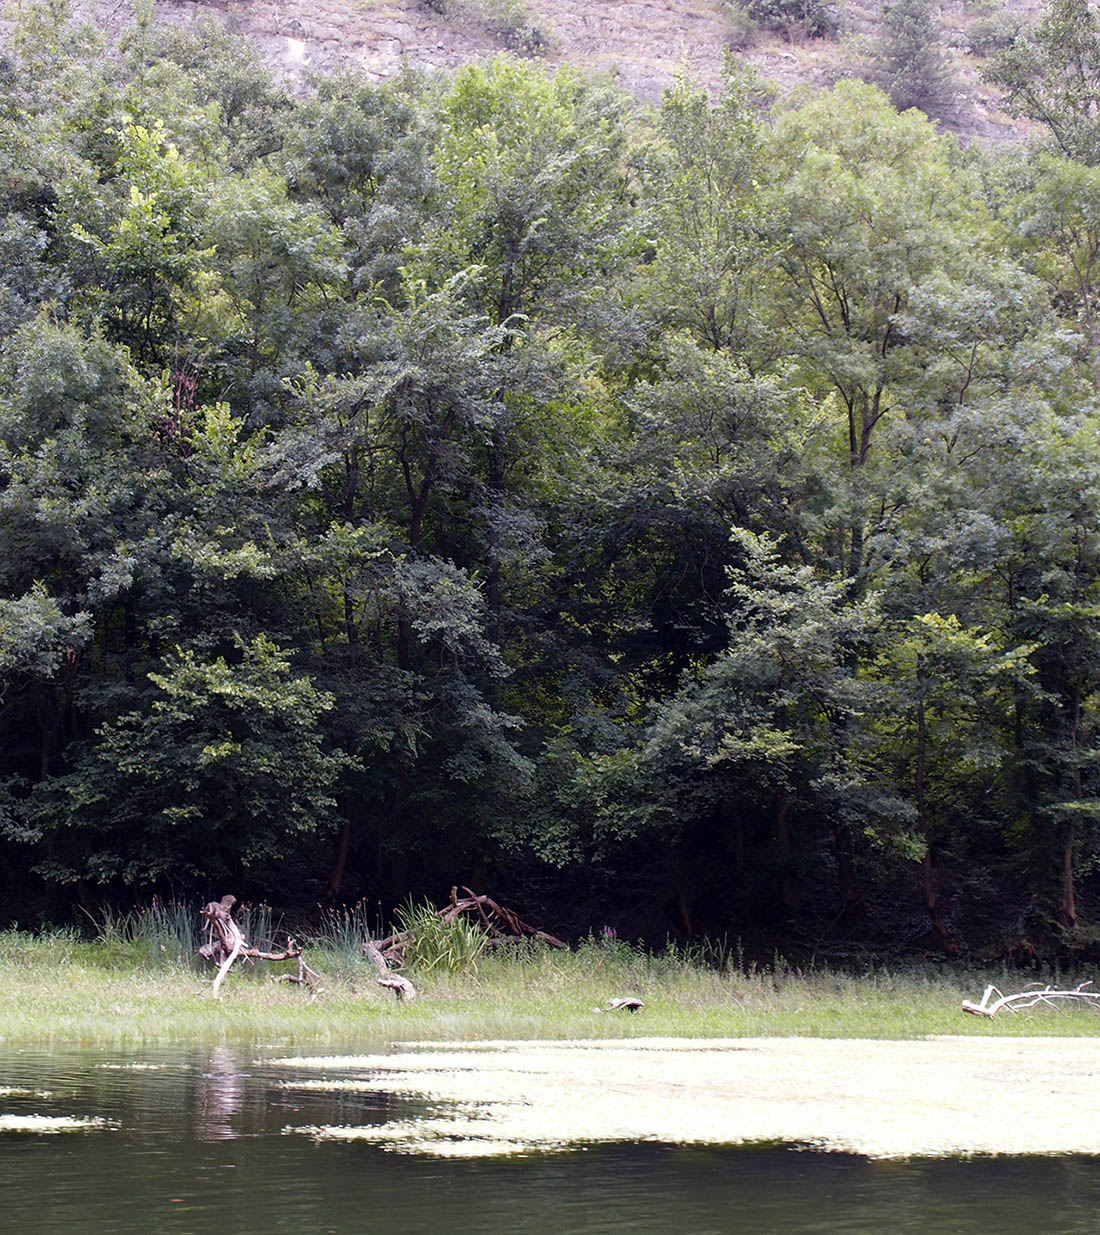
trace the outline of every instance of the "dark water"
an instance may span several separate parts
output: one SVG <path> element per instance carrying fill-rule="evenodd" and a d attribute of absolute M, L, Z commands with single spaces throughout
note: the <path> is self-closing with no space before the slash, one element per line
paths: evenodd
<path fill-rule="evenodd" d="M 376 1095 L 307 1094 L 280 1086 L 293 1073 L 264 1065 L 261 1051 L 207 1048 L 188 1052 L 143 1052 L 139 1055 L 22 1052 L 0 1055 L 0 1085 L 51 1091 L 51 1097 L 0 1097 L 0 1112 L 105 1116 L 119 1125 L 113 1130 L 59 1135 L 0 1133 L 0 1231 L 36 1233 L 119 1232 L 259 1235 L 266 1232 L 465 1235 L 648 1233 L 664 1235 L 847 1233 L 944 1233 L 1095 1235 L 1100 1228 L 1100 1158 L 885 1163 L 788 1149 L 687 1149 L 630 1144 L 516 1159 L 461 1161 L 412 1158 L 362 1143 L 316 1143 L 303 1136 L 281 1134 L 286 1125 L 380 1122 L 410 1108 Z M 110 1064 L 157 1063 L 158 1070 L 120 1070 Z"/>

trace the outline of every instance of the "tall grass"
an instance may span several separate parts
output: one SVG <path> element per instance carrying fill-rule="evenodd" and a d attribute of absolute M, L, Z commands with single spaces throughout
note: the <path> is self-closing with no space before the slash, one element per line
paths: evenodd
<path fill-rule="evenodd" d="M 234 966 L 216 1002 L 209 993 L 214 968 L 192 956 L 202 936 L 198 908 L 168 902 L 121 914 L 98 915 L 94 942 L 72 931 L 0 932 L 0 1044 L 267 1041 L 360 1044 L 416 1039 L 801 1036 L 907 1038 L 932 1034 L 1097 1035 L 1100 1020 L 1090 1009 L 1042 1009 L 985 1022 L 961 1013 L 961 999 L 977 999 L 987 981 L 1009 990 L 1024 982 L 998 968 L 870 968 L 861 975 L 818 968 L 799 973 L 778 956 L 764 966 L 747 961 L 738 945 L 720 941 L 652 953 L 602 932 L 567 951 L 532 942 L 492 948 L 470 923 L 432 934 L 440 920 L 425 907 L 408 906 L 401 924 L 421 933 L 421 952 L 410 951 L 407 969 L 422 997 L 402 1004 L 377 985 L 375 973 L 361 953 L 362 940 L 377 933 L 364 905 L 328 915 L 317 934 L 304 939 L 311 965 L 323 974 L 324 989 L 313 1001 L 303 988 L 267 981 L 283 967 L 274 965 Z M 268 944 L 275 933 L 270 911 L 261 905 L 240 915 L 251 940 Z M 609 1000 L 631 994 L 645 1002 L 638 1015 L 604 1010 Z M 1067 986 L 1091 975 L 1060 975 Z"/>
<path fill-rule="evenodd" d="M 353 906 L 322 910 L 317 927 L 305 934 L 302 941 L 314 955 L 310 964 L 328 974 L 351 976 L 361 971 L 364 964 L 364 943 L 381 934 L 381 927 L 368 902 L 362 901 Z"/>
<path fill-rule="evenodd" d="M 186 966 L 202 970 L 207 963 L 198 956 L 198 949 L 207 940 L 207 930 L 198 905 L 179 901 L 154 899 L 149 905 L 125 911 L 108 908 L 86 915 L 94 931 L 93 943 L 83 945 L 82 952 L 88 962 L 106 968 L 133 965 L 149 968 Z M 238 906 L 235 917 L 248 943 L 269 950 L 276 945 L 277 928 L 271 908 L 265 904 L 251 905 Z"/>
<path fill-rule="evenodd" d="M 196 907 L 177 901 L 161 901 L 154 899 L 149 906 L 121 912 L 107 907 L 97 914 L 88 916 L 95 930 L 94 946 L 83 953 L 91 963 L 99 962 L 105 969 L 118 965 L 137 964 L 147 967 L 184 965 L 189 963 L 201 944 L 200 921 Z"/>

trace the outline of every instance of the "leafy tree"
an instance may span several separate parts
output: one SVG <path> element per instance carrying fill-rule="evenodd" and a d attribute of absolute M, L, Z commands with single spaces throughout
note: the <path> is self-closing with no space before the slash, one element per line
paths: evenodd
<path fill-rule="evenodd" d="M 952 835 L 955 820 L 966 810 L 965 794 L 976 774 L 988 780 L 1008 754 L 1001 740 L 1013 690 L 1025 687 L 1033 670 L 1027 659 L 1033 647 L 1005 648 L 995 632 L 963 627 L 957 619 L 930 612 L 912 617 L 886 638 L 873 672 L 884 686 L 873 744 L 881 744 L 882 758 L 893 764 L 898 787 L 908 794 L 914 813 L 915 851 L 919 853 L 923 899 L 932 932 L 945 953 L 958 955 L 959 947 L 944 916 L 936 874 L 938 853 L 963 839 Z"/>
<path fill-rule="evenodd" d="M 334 330 L 340 315 L 334 293 L 346 283 L 346 272 L 340 234 L 315 206 L 290 200 L 284 179 L 263 167 L 243 177 L 225 176 L 219 180 L 206 215 L 202 241 L 215 247 L 212 278 L 200 290 L 202 301 L 193 307 L 195 335 L 209 339 L 205 363 L 223 382 L 228 381 L 235 396 L 246 401 L 247 412 L 258 421 L 281 418 L 280 405 L 284 401 L 283 380 L 301 371 L 317 334 Z"/>
<path fill-rule="evenodd" d="M 1051 0 L 1033 30 L 1018 39 L 996 57 L 986 71 L 987 79 L 1004 88 L 1008 113 L 1024 117 L 1046 126 L 1063 156 L 1092 166 L 1100 161 L 1100 29 L 1096 10 L 1090 0 Z"/>
<path fill-rule="evenodd" d="M 746 8 L 749 16 L 769 30 L 786 35 L 792 42 L 797 38 L 823 38 L 835 35 L 840 25 L 836 7 L 827 0 L 748 0 Z"/>
<path fill-rule="evenodd" d="M 397 89 L 367 85 L 356 79 L 332 79 L 320 81 L 316 95 L 302 102 L 288 128 L 282 161 L 292 199 L 318 203 L 342 233 L 348 269 L 349 291 L 352 300 L 382 284 L 393 295 L 399 281 L 399 271 L 407 246 L 420 236 L 437 190 L 429 163 L 424 122 L 413 103 Z"/>
<path fill-rule="evenodd" d="M 683 334 L 670 334 L 651 352 L 655 367 L 650 380 L 636 382 L 623 396 L 632 428 L 628 442 L 606 444 L 607 472 L 594 474 L 570 497 L 575 512 L 557 534 L 558 558 L 567 570 L 553 588 L 562 612 L 589 634 L 588 653 L 604 656 L 610 682 L 631 680 L 631 690 L 653 699 L 675 690 L 681 674 L 725 646 L 727 636 L 724 598 L 728 585 L 726 571 L 738 558 L 728 534 L 732 525 L 799 535 L 800 496 L 815 482 L 814 420 L 805 391 L 786 387 L 783 380 L 753 375 L 727 351 L 715 352 Z"/>
<path fill-rule="evenodd" d="M 89 632 L 89 615 L 83 611 L 70 616 L 63 612 L 55 599 L 50 597 L 41 583 L 37 583 L 23 597 L 0 600 L 0 671 L 4 676 L 17 673 L 30 673 L 49 678 L 57 673 L 64 659 L 73 656 L 87 639 Z"/>
<path fill-rule="evenodd" d="M 1079 926 L 1077 879 L 1079 870 L 1088 869 L 1096 842 L 1096 824 L 1100 814 L 1096 759 L 1100 693 L 1100 652 L 1096 623 L 1100 594 L 1095 523 L 1096 429 L 1093 415 L 1049 424 L 1046 444 L 1058 447 L 1033 460 L 1033 475 L 1042 477 L 1041 492 L 1032 493 L 1032 505 L 1021 516 L 1017 534 L 1026 539 L 1028 554 L 1021 596 L 1013 613 L 1014 628 L 1034 643 L 1038 683 L 1044 692 L 1032 709 L 1030 738 L 1024 752 L 1029 764 L 1030 820 L 1040 866 L 1036 878 L 1040 900 L 1053 901 L 1054 916 L 1063 928 L 1074 932 Z M 1053 881 L 1058 891 L 1048 899 L 1045 894 Z M 1052 867 L 1057 873 L 1056 882 L 1049 878 Z"/>
<path fill-rule="evenodd" d="M 248 41 L 229 32 L 222 22 L 210 18 L 187 28 L 171 25 L 151 29 L 148 39 L 142 39 L 140 19 L 129 47 L 137 76 L 137 107 L 147 106 L 159 93 L 177 86 L 181 79 L 187 83 L 188 100 L 209 116 L 212 112 L 224 140 L 229 169 L 241 172 L 279 150 L 283 142 L 283 123 L 291 106 L 288 93 L 277 85 Z M 166 123 L 171 123 L 170 115 L 159 116 Z"/>
<path fill-rule="evenodd" d="M 139 657 L 139 618 L 146 589 L 158 570 L 170 469 L 157 431 L 168 408 L 161 389 L 137 376 L 124 352 L 99 337 L 84 338 L 74 327 L 57 325 L 43 316 L 24 325 L 8 340 L 0 361 L 0 592 L 3 608 L 6 687 L 0 711 L 3 757 L 0 778 L 29 786 L 64 769 L 67 747 L 93 714 L 126 691 L 127 674 Z M 16 832 L 24 838 L 16 811 Z"/>
<path fill-rule="evenodd" d="M 433 160 L 446 199 L 447 223 L 428 243 L 427 255 L 443 265 L 466 269 L 476 262 L 485 268 L 481 279 L 469 286 L 479 307 L 495 324 L 537 310 L 576 315 L 584 294 L 606 273 L 626 213 L 625 177 L 621 162 L 625 139 L 625 103 L 622 96 L 589 82 L 568 68 L 551 76 L 501 56 L 485 67 L 469 66 L 459 71 L 441 106 L 442 129 Z"/>
<path fill-rule="evenodd" d="M 730 862 L 733 850 L 742 853 L 741 870 L 754 866 L 773 872 L 771 915 L 795 912 L 801 898 L 799 871 L 804 864 L 822 878 L 822 860 L 798 856 L 813 852 L 816 826 L 825 824 L 836 861 L 841 912 L 851 911 L 859 897 L 851 843 L 853 823 L 865 828 L 907 816 L 884 777 L 876 778 L 852 759 L 853 739 L 874 692 L 855 672 L 860 655 L 869 647 L 879 619 L 874 597 L 851 604 L 843 578 L 820 579 L 811 568 L 786 565 L 772 543 L 739 529 L 733 539 L 743 558 L 732 571 L 728 597 L 729 647 L 695 675 L 660 710 L 637 755 L 641 785 L 632 792 L 645 825 L 663 832 L 671 851 L 661 856 L 661 871 L 688 881 L 681 889 L 688 902 L 710 899 L 752 910 L 726 881 L 737 878 Z M 825 914 L 829 899 L 815 888 L 814 899 Z M 801 843 L 795 838 L 800 825 L 806 831 Z"/>
<path fill-rule="evenodd" d="M 357 729 L 346 736 L 351 747 L 389 750 L 388 763 L 365 788 L 389 822 L 386 849 L 397 862 L 390 883 L 402 884 L 404 863 L 416 852 L 427 862 L 433 834 L 437 856 L 468 853 L 489 830 L 490 802 L 504 813 L 527 782 L 527 767 L 512 743 L 513 718 L 494 705 L 495 684 L 505 673 L 474 568 L 485 558 L 475 530 L 483 517 L 484 452 L 507 406 L 500 393 L 515 365 L 506 327 L 493 325 L 466 305 L 461 277 L 432 292 L 407 273 L 397 307 L 380 298 L 361 304 L 347 320 L 342 339 L 351 368 L 341 377 L 308 374 L 298 386 L 299 419 L 274 445 L 270 456 L 290 475 L 307 478 L 310 488 L 298 516 L 309 603 L 323 641 L 339 647 L 344 666 L 332 680 L 339 691 L 370 689 L 377 694 L 373 708 L 345 708 L 360 715 Z M 443 813 L 457 824 L 445 849 L 436 820 Z M 360 851 L 379 826 L 377 819 L 358 829 Z M 454 798 L 476 790 L 477 797 L 464 812 L 455 811 Z"/>
<path fill-rule="evenodd" d="M 876 433 L 895 408 L 900 390 L 924 358 L 900 323 L 920 286 L 949 270 L 961 255 L 961 237 L 956 226 L 962 206 L 959 178 L 947 159 L 945 146 L 925 117 L 911 111 L 898 116 L 878 90 L 862 84 L 841 82 L 830 95 L 821 95 L 779 119 L 774 151 L 782 163 L 772 209 L 777 260 L 782 277 L 775 300 L 805 380 L 833 393 L 844 431 L 844 451 L 850 475 L 849 509 L 836 512 L 846 527 L 847 572 L 856 579 L 864 566 L 868 466 Z"/>
<path fill-rule="evenodd" d="M 1089 354 L 1095 387 L 1100 391 L 1100 173 L 1096 168 L 1052 156 L 1040 156 L 1022 192 L 1007 205 L 1023 255 L 1048 287 L 1052 304 L 1081 330 Z"/>
<path fill-rule="evenodd" d="M 181 342 L 180 313 L 187 300 L 196 294 L 199 280 L 215 249 L 200 247 L 200 197 L 205 187 L 197 169 L 181 159 L 177 148 L 166 141 L 162 128 L 130 124 L 117 133 L 118 158 L 113 171 L 117 210 L 111 210 L 100 235 L 93 233 L 79 219 L 89 215 L 74 201 L 70 203 L 73 236 L 93 253 L 93 269 L 79 299 L 90 306 L 112 337 L 129 345 L 136 361 L 158 371 Z"/>
<path fill-rule="evenodd" d="M 159 493 L 170 459 L 162 452 L 159 432 L 168 409 L 163 390 L 137 376 L 124 352 L 99 337 L 84 339 L 76 329 L 39 318 L 21 328 L 9 343 L 2 360 L 3 397 L 0 401 L 0 457 L 4 483 L 0 495 L 0 525 L 6 544 L 1 575 L 5 588 L 15 595 L 41 580 L 63 604 L 96 604 L 126 589 L 137 561 L 126 550 L 137 543 L 162 510 Z"/>
<path fill-rule="evenodd" d="M 710 346 L 759 353 L 764 331 L 758 302 L 767 287 L 766 273 L 771 257 L 765 238 L 767 159 L 763 128 L 752 102 L 753 81 L 739 76 L 730 66 L 717 106 L 680 75 L 663 96 L 658 128 L 662 144 L 650 177 L 654 271 L 649 287 L 657 317 L 689 328 Z"/>
<path fill-rule="evenodd" d="M 190 889 L 269 872 L 273 862 L 292 856 L 302 839 L 331 827 L 337 781 L 350 761 L 325 749 L 319 720 L 333 705 L 333 697 L 317 690 L 309 678 L 293 673 L 286 653 L 261 635 L 250 643 L 239 642 L 233 660 L 182 651 L 167 660 L 164 672 L 149 675 L 156 692 L 145 706 L 103 726 L 69 775 L 44 783 L 30 809 L 30 819 L 50 837 L 50 856 L 40 869 L 47 878 L 62 882 L 82 879 L 97 885 L 164 885 Z"/>

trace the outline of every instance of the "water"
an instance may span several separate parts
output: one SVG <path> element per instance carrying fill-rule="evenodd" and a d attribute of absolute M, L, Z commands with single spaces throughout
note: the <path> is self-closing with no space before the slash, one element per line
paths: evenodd
<path fill-rule="evenodd" d="M 601 1235 L 605 1232 L 677 1235 L 808 1235 L 812 1232 L 915 1233 L 1094 1235 L 1100 1206 L 1100 1159 L 1041 1158 L 889 1163 L 789 1149 L 683 1149 L 650 1145 L 597 1146 L 562 1154 L 472 1161 L 425 1159 L 394 1154 L 364 1143 L 322 1143 L 281 1133 L 289 1125 L 379 1122 L 409 1112 L 410 1104 L 381 1095 L 303 1092 L 284 1088 L 289 1072 L 262 1062 L 284 1051 L 216 1047 L 184 1051 L 11 1053 L 0 1056 L 0 1086 L 40 1091 L 38 1096 L 0 1096 L 0 1113 L 108 1117 L 116 1128 L 67 1134 L 0 1133 L 0 1211 L 3 1230 L 52 1235 L 56 1232 L 188 1233 L 224 1230 L 240 1235 L 280 1232 L 373 1235 L 497 1235 Z"/>

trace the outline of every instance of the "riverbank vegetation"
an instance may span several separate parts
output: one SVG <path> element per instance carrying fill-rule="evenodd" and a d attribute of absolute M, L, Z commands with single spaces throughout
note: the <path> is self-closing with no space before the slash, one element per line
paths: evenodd
<path fill-rule="evenodd" d="M 376 1049 L 389 1042 L 642 1037 L 710 1038 L 787 1036 L 903 1039 L 934 1035 L 1054 1036 L 1096 1034 L 1096 1012 L 1087 1008 L 1038 1009 L 988 1022 L 963 1014 L 961 1000 L 978 997 L 986 982 L 1012 983 L 999 972 L 962 968 L 877 967 L 851 974 L 821 969 L 798 972 L 777 957 L 769 966 L 755 966 L 733 949 L 691 953 L 673 947 L 657 954 L 593 939 L 566 953 L 541 947 L 486 955 L 460 973 L 425 968 L 409 971 L 421 994 L 414 1003 L 400 1003 L 378 986 L 374 969 L 362 955 L 329 938 L 307 942 L 311 964 L 323 974 L 323 988 L 316 996 L 271 978 L 295 966 L 237 966 L 215 1001 L 210 993 L 214 969 L 147 939 L 108 937 L 91 941 L 64 930 L 36 936 L 10 931 L 0 933 L 0 978 L 8 995 L 0 1012 L 0 1043 L 11 1046 L 58 1045 L 138 1046 L 143 1044 L 236 1042 L 341 1044 L 350 1049 Z M 636 1013 L 605 1011 L 609 999 L 636 994 L 646 1005 Z"/>
<path fill-rule="evenodd" d="M 1061 2 L 991 67 L 1011 106 L 1051 130 L 1032 150 L 967 150 L 857 80 L 781 105 L 733 67 L 717 101 L 681 80 L 650 108 L 597 81 L 504 58 L 445 78 L 325 79 L 293 98 L 219 28 L 159 29 L 146 11 L 118 45 L 105 46 L 52 3 L 23 8 L 0 66 L 0 889 L 6 919 L 30 926 L 168 894 L 204 901 L 228 892 L 298 910 L 367 901 L 385 918 L 411 895 L 443 901 L 452 882 L 487 890 L 548 930 L 574 938 L 601 927 L 654 943 L 740 935 L 761 955 L 929 952 L 1022 960 L 1092 956 L 1100 897 L 1100 538 L 1097 125 L 1090 100 L 1065 96 L 1064 56 L 1100 56 L 1097 16 L 1084 0 Z"/>

